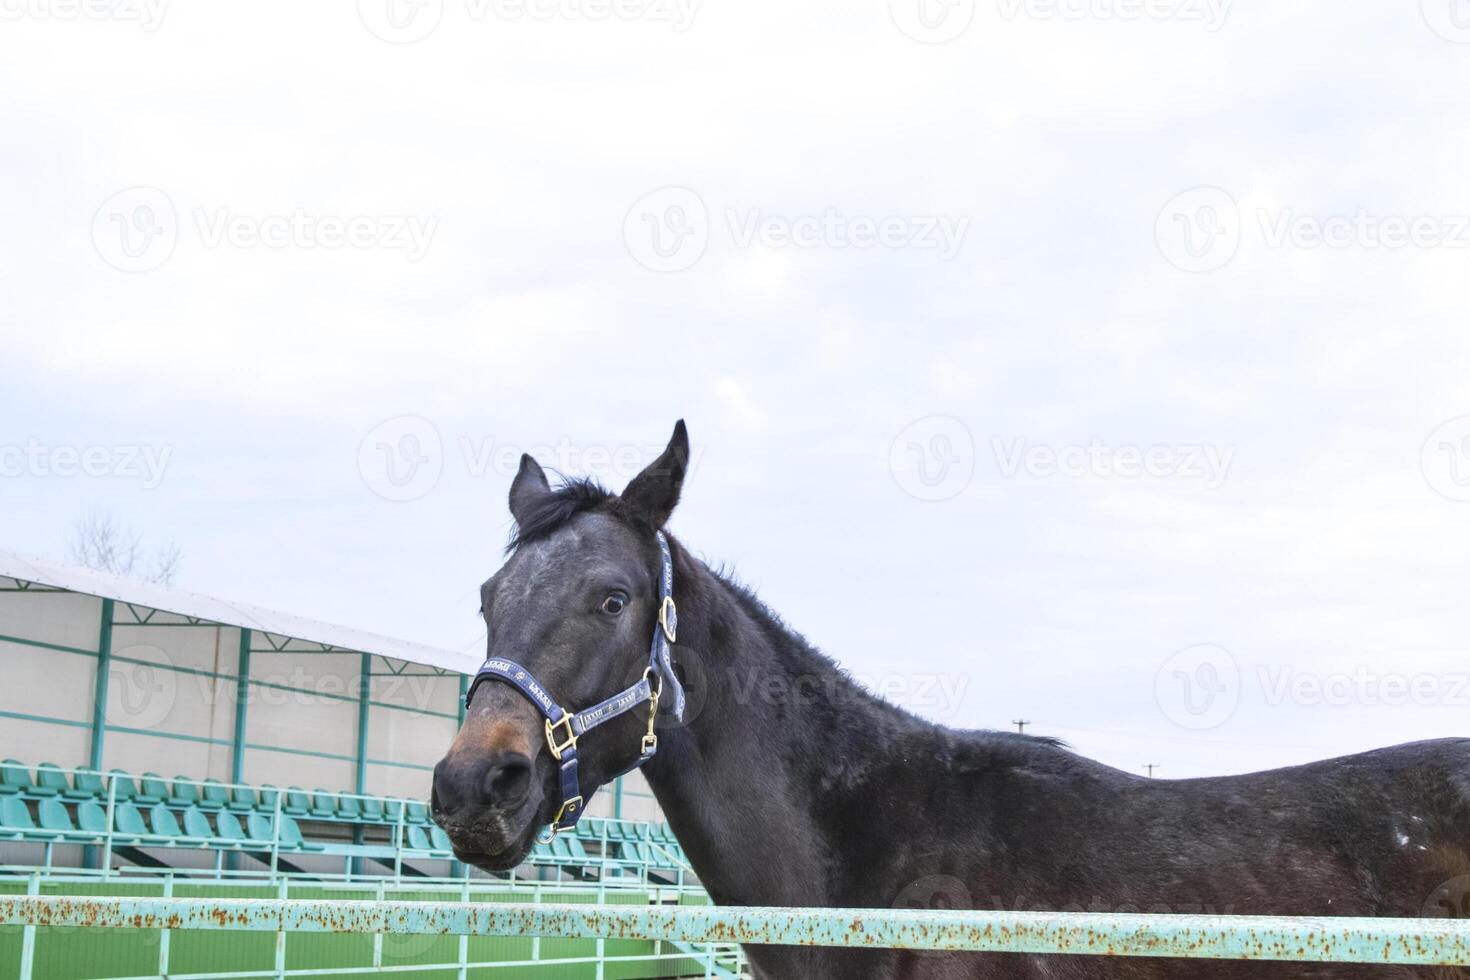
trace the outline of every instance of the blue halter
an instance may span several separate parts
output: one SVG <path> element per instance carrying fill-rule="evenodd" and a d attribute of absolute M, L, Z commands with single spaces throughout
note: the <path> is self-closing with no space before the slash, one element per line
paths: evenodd
<path fill-rule="evenodd" d="M 578 772 L 578 741 L 585 733 L 647 702 L 649 706 L 648 724 L 637 760 L 615 778 L 644 765 L 656 754 L 658 740 L 654 727 L 664 687 L 670 690 L 673 717 L 682 721 L 685 704 L 684 691 L 672 668 L 670 647 L 676 640 L 677 612 L 673 597 L 673 564 L 667 539 L 661 530 L 656 533 L 661 557 L 658 616 L 646 668 L 640 680 L 631 687 L 585 710 L 574 712 L 563 708 L 522 665 L 502 658 L 488 658 L 471 681 L 464 700 L 467 711 L 478 685 L 486 680 L 502 680 L 514 686 L 544 715 L 547 746 L 558 761 L 561 804 L 542 843 L 547 843 L 560 833 L 575 827 L 595 789 L 582 793 Z"/>

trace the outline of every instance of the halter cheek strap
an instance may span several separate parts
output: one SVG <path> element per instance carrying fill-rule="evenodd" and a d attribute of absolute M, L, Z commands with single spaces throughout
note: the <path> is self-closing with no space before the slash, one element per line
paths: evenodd
<path fill-rule="evenodd" d="M 595 788 L 582 793 L 578 772 L 578 741 L 585 733 L 647 702 L 649 706 L 648 725 L 636 761 L 613 779 L 642 766 L 654 756 L 658 742 L 655 726 L 660 701 L 666 690 L 670 698 L 670 711 L 678 721 L 683 719 L 685 700 L 684 690 L 673 670 L 670 649 L 677 631 L 677 611 L 673 598 L 673 561 L 666 537 L 661 530 L 656 535 L 660 551 L 659 610 L 646 668 L 638 683 L 589 708 L 574 713 L 562 707 L 524 667 L 512 661 L 493 657 L 486 660 L 470 683 L 464 702 L 467 710 L 478 686 L 488 679 L 510 683 L 544 715 L 547 744 L 559 767 L 560 807 L 549 828 L 548 842 L 559 833 L 572 829 L 580 819 Z"/>

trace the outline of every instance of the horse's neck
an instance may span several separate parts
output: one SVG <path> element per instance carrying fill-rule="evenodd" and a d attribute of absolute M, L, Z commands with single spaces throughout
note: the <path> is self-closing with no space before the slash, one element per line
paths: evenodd
<path fill-rule="evenodd" d="M 794 656 L 784 636 L 750 614 L 731 588 L 702 565 L 682 573 L 696 575 L 694 595 L 680 601 L 678 659 L 689 682 L 689 702 L 685 725 L 664 731 L 659 754 L 644 772 L 666 816 L 705 887 L 722 904 L 819 905 L 828 903 L 827 859 L 831 847 L 822 830 L 823 772 L 839 772 L 860 765 L 871 744 L 834 738 L 824 729 L 835 706 L 821 700 L 834 686 L 847 687 L 832 664 Z"/>

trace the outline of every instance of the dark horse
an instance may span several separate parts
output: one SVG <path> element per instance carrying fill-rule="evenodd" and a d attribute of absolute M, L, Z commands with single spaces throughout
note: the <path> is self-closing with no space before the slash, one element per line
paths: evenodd
<path fill-rule="evenodd" d="M 1010 909 L 1416 917 L 1470 914 L 1470 738 L 1420 742 L 1287 769 L 1232 777 L 1170 781 L 1142 778 L 1077 756 L 1053 740 L 1007 733 L 956 730 L 928 723 L 862 690 L 747 591 L 671 542 L 678 624 L 673 670 L 689 695 L 682 722 L 660 704 L 659 746 L 644 771 L 672 827 L 713 900 L 728 905 L 863 907 L 949 906 Z M 648 639 L 656 627 L 661 563 L 657 536 L 679 499 L 690 448 L 681 422 L 665 452 L 618 496 L 580 480 L 552 489 L 538 463 L 524 456 L 509 495 L 516 526 L 508 561 L 481 588 L 490 656 L 523 665 L 562 706 L 585 709 L 636 683 L 649 662 Z M 435 771 L 431 809 L 463 860 L 488 870 L 512 869 L 526 857 L 537 834 L 557 817 L 562 799 L 542 712 L 509 682 L 479 683 L 462 729 Z M 757 946 L 746 950 L 757 976 L 782 980 L 885 978 L 1470 978 L 1462 969 Z M 585 794 L 636 762 L 650 713 L 645 702 L 581 738 L 580 787 Z"/>

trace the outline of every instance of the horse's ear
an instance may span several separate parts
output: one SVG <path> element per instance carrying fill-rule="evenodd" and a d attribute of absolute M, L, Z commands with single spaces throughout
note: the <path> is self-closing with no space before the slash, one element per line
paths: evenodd
<path fill-rule="evenodd" d="M 630 514 L 646 522 L 655 529 L 663 527 L 678 502 L 690 455 L 689 441 L 685 424 L 682 419 L 676 423 L 670 442 L 661 455 L 630 481 L 621 496 L 621 501 Z"/>
<path fill-rule="evenodd" d="M 548 480 L 541 466 L 528 454 L 523 454 L 520 460 L 519 468 L 510 488 L 509 499 L 509 508 L 517 523 L 524 525 L 530 508 L 537 499 L 551 492 Z"/>

